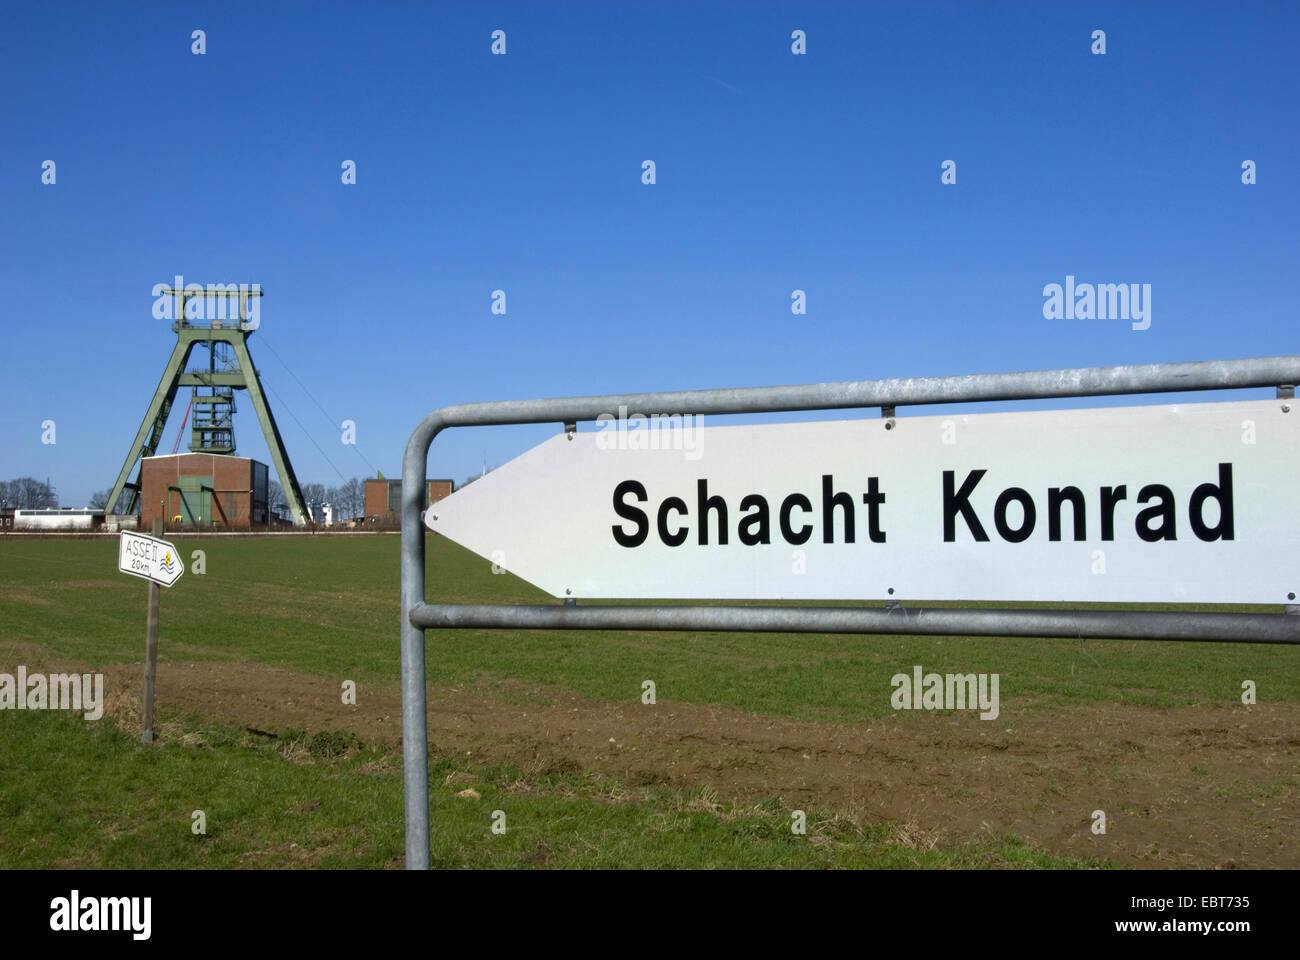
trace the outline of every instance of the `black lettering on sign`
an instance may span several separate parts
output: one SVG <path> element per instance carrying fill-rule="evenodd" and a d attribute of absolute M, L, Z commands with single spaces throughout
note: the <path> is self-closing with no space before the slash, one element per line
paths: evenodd
<path fill-rule="evenodd" d="M 846 492 L 834 492 L 833 475 L 822 475 L 823 543 L 834 543 L 834 510 L 837 506 L 843 509 L 844 519 L 845 543 L 855 543 L 854 499 Z"/>
<path fill-rule="evenodd" d="M 989 537 L 969 503 L 969 497 L 988 470 L 981 469 L 970 471 L 961 488 L 954 493 L 955 471 L 943 471 L 943 521 L 945 542 L 954 542 L 956 538 L 955 527 L 956 516 L 959 512 L 975 540 L 981 542 L 989 541 Z"/>
<path fill-rule="evenodd" d="M 1086 517 L 1083 493 L 1078 487 L 1068 486 L 1063 488 L 1052 487 L 1048 491 L 1049 533 L 1049 541 L 1061 541 L 1061 510 L 1063 502 L 1071 503 L 1075 541 L 1086 540 Z"/>
<path fill-rule="evenodd" d="M 1032 534 L 1036 521 L 1036 510 L 1033 500 L 1027 491 L 1017 487 L 1012 487 L 1003 491 L 999 496 L 995 505 L 994 519 L 996 528 L 1005 541 L 1017 543 L 1022 542 Z M 1011 527 L 1007 519 L 1007 509 L 1012 501 L 1019 503 L 1022 511 L 1021 525 L 1017 528 Z"/>
<path fill-rule="evenodd" d="M 615 525 L 611 527 L 615 540 L 619 545 L 630 548 L 639 546 L 646 540 L 648 533 L 648 519 L 644 511 L 623 502 L 629 492 L 635 494 L 640 502 L 648 500 L 645 486 L 636 480 L 626 480 L 617 485 L 613 494 L 613 508 L 620 517 L 637 523 L 636 533 L 630 534 L 625 533 L 621 525 Z"/>
<path fill-rule="evenodd" d="M 1203 483 L 1194 489 L 1187 504 L 1189 524 L 1200 541 L 1233 540 L 1235 535 L 1233 499 L 1232 463 L 1219 463 L 1217 483 Z M 955 542 L 959 516 L 976 542 L 990 540 L 971 497 L 988 470 L 970 470 L 958 488 L 955 470 L 943 472 L 943 541 Z M 1177 541 L 1178 505 L 1174 491 L 1167 484 L 1153 483 L 1141 487 L 1135 501 L 1145 506 L 1132 517 L 1134 532 L 1143 542 Z M 1006 542 L 1019 543 L 1028 540 L 1036 528 L 1037 504 L 1030 492 L 1020 487 L 1008 486 L 996 496 L 992 519 L 998 535 Z M 1072 541 L 1087 540 L 1087 498 L 1080 486 L 1068 485 L 1047 489 L 1048 541 L 1057 542 L 1063 540 L 1063 512 L 1068 502 L 1071 512 Z M 1117 508 L 1128 499 L 1127 485 L 1099 487 L 1098 515 L 1101 541 L 1114 541 Z M 1213 499 L 1218 507 L 1218 520 L 1212 525 L 1205 520 L 1206 504 Z M 1019 506 L 1019 520 L 1013 523 L 1017 513 L 1009 508 Z"/>
<path fill-rule="evenodd" d="M 786 497 L 782 504 L 780 512 L 780 524 L 784 540 L 793 545 L 800 545 L 807 542 L 812 534 L 812 527 L 809 523 L 805 525 L 797 532 L 793 529 L 790 519 L 791 513 L 796 506 L 804 512 L 811 512 L 812 506 L 808 498 L 802 494 L 795 493 Z"/>
<path fill-rule="evenodd" d="M 648 504 L 651 498 L 645 484 L 632 478 L 617 483 L 612 496 L 613 511 L 623 521 L 610 526 L 616 544 L 633 549 L 646 543 L 651 533 L 651 514 L 659 541 L 670 548 L 685 545 L 693 527 L 698 546 L 726 546 L 730 541 L 733 515 L 737 540 L 744 546 L 769 545 L 772 541 L 772 505 L 766 497 L 752 492 L 742 498 L 734 515 L 724 494 L 711 492 L 707 477 L 696 480 L 694 514 L 681 496 L 669 495 L 648 511 L 637 504 Z M 823 543 L 836 543 L 836 528 L 843 530 L 843 543 L 856 543 L 855 493 L 837 489 L 833 474 L 822 475 L 820 512 L 810 496 L 797 492 L 785 496 L 776 511 L 781 536 L 788 544 L 801 545 L 810 541 L 816 532 L 814 518 L 821 517 Z M 862 501 L 868 508 L 868 528 L 872 543 L 884 543 L 880 512 L 886 498 L 880 488 L 879 477 L 869 477 Z"/>
<path fill-rule="evenodd" d="M 1106 486 L 1101 489 L 1101 533 L 1103 541 L 1114 541 L 1114 513 L 1116 505 L 1127 498 L 1127 485 L 1121 485 L 1117 487 Z"/>
<path fill-rule="evenodd" d="M 766 498 L 756 494 L 750 494 L 743 499 L 740 505 L 742 510 L 752 511 L 744 515 L 741 519 L 738 532 L 741 543 L 748 546 L 770 543 L 770 520 Z"/>
<path fill-rule="evenodd" d="M 1202 541 L 1227 540 L 1234 540 L 1234 522 L 1232 476 L 1232 465 L 1228 463 L 1218 463 L 1219 482 L 1217 486 L 1210 483 L 1203 483 L 1194 490 L 1189 503 L 1189 521 L 1195 535 Z M 1219 506 L 1219 522 L 1212 528 L 1204 522 L 1204 510 L 1205 502 L 1213 498 Z"/>
<path fill-rule="evenodd" d="M 686 541 L 687 531 L 685 526 L 680 527 L 676 532 L 670 533 L 667 528 L 669 511 L 675 511 L 684 516 L 687 512 L 687 504 L 679 497 L 669 497 L 664 500 L 658 511 L 658 530 L 661 540 L 670 547 L 679 546 Z"/>
<path fill-rule="evenodd" d="M 883 543 L 886 539 L 886 535 L 880 528 L 879 508 L 886 500 L 885 494 L 879 490 L 879 478 L 873 476 L 868 479 L 868 491 L 863 494 L 863 502 L 868 508 L 868 530 L 870 540 L 874 543 Z"/>
<path fill-rule="evenodd" d="M 719 543 L 723 545 L 727 544 L 727 510 L 726 503 L 723 497 L 719 495 L 709 496 L 706 479 L 700 479 L 697 484 L 697 496 L 699 523 L 699 544 L 703 546 L 709 543 L 708 530 L 710 510 L 716 510 L 718 518 Z"/>
<path fill-rule="evenodd" d="M 745 493 L 734 515 L 724 492 L 711 492 L 708 478 L 697 478 L 694 514 L 680 495 L 662 497 L 653 509 L 655 531 L 661 544 L 676 548 L 686 543 L 693 529 L 699 546 L 728 546 L 734 517 L 736 538 L 743 547 L 772 544 L 772 501 L 757 493 Z M 779 535 L 788 544 L 800 546 L 813 539 L 819 519 L 822 544 L 834 544 L 839 530 L 844 544 L 857 543 L 856 497 L 830 474 L 821 474 L 820 503 L 806 493 L 792 492 L 782 498 L 776 510 Z M 1178 504 L 1175 491 L 1163 483 L 1142 485 L 1134 502 L 1143 508 L 1122 512 L 1129 498 L 1126 484 L 1097 487 L 1096 508 L 1100 541 L 1114 541 L 1117 513 L 1123 522 L 1131 522 L 1136 536 L 1147 543 L 1177 540 Z M 943 470 L 941 514 L 943 543 L 956 543 L 960 519 L 973 542 L 990 542 L 990 534 L 979 513 L 990 501 L 974 496 L 989 472 L 988 468 L 968 469 L 958 484 L 958 471 Z M 1200 541 L 1232 541 L 1235 537 L 1232 463 L 1218 463 L 1217 481 L 1196 485 L 1187 502 L 1187 517 L 1192 532 Z M 1047 542 L 1082 541 L 1088 538 L 1089 495 L 1078 485 L 1060 485 L 1046 488 Z M 1020 486 L 1008 485 L 993 498 L 992 519 L 997 535 L 1008 544 L 1028 542 L 1038 528 L 1039 503 L 1032 492 Z M 633 549 L 646 543 L 651 533 L 650 513 L 638 504 L 649 504 L 651 496 L 643 482 L 629 478 L 617 484 L 612 497 L 613 511 L 623 521 L 610 526 L 616 544 Z M 878 477 L 870 476 L 860 499 L 866 508 L 867 537 L 871 543 L 886 543 L 881 511 L 887 500 Z M 1213 523 L 1205 517 L 1211 500 L 1218 511 Z M 907 517 L 908 521 L 920 525 L 925 518 Z M 1064 514 L 1068 505 L 1070 521 L 1067 526 Z"/>
<path fill-rule="evenodd" d="M 1135 530 L 1141 539 L 1148 542 L 1155 542 L 1161 540 L 1176 540 L 1176 521 L 1174 496 L 1170 488 L 1162 484 L 1153 484 L 1142 487 L 1136 502 L 1145 503 L 1157 496 L 1161 501 L 1156 505 L 1143 510 L 1137 515 Z M 1161 522 L 1158 528 L 1151 528 L 1152 521 L 1157 519 Z"/>

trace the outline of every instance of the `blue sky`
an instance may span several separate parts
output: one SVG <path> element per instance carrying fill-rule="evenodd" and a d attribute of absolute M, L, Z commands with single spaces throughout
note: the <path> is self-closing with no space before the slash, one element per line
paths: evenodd
<path fill-rule="evenodd" d="M 33 4 L 8 7 L 0 33 L 0 275 L 7 297 L 0 363 L 0 477 L 48 476 L 68 506 L 113 483 L 175 338 L 152 314 L 151 287 L 181 273 L 189 282 L 259 282 L 264 290 L 260 330 L 249 340 L 301 482 L 333 484 L 376 467 L 395 477 L 409 431 L 430 408 L 464 401 L 1288 354 L 1296 351 L 1298 5 L 1280 4 L 842 3 L 219 4 Z M 1152 327 L 1139 332 L 1123 320 L 1044 320 L 1042 288 L 1071 274 L 1082 281 L 1152 284 Z M 452 430 L 435 443 L 428 474 L 459 478 L 512 457 L 559 427 Z M 240 454 L 268 459 L 250 401 L 241 395 L 236 431 Z M 342 418 L 356 421 L 358 453 L 340 443 Z M 186 400 L 182 396 L 159 452 L 169 452 Z M 490 54 L 492 30 L 506 30 L 507 55 Z M 807 31 L 807 55 L 791 54 L 792 30 Z M 791 314 L 792 290 L 807 291 L 807 315 Z M 492 290 L 507 292 L 506 316 L 490 313 Z M 957 184 L 940 184 L 941 162 L 957 162 Z M 1106 30 L 1106 55 L 1090 53 L 1092 30 Z M 57 184 L 41 184 L 42 161 L 57 162 Z M 340 183 L 342 161 L 356 161 L 357 184 Z M 206 30 L 206 54 L 191 54 L 192 30 Z M 1256 162 L 1258 183 L 1241 184 L 1241 163 Z M 56 421 L 57 443 L 40 443 L 45 419 Z M 642 161 L 655 161 L 657 183 L 641 183 Z"/>

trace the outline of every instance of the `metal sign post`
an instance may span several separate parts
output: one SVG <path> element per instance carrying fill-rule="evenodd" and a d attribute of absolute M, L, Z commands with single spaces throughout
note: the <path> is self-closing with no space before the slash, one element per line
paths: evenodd
<path fill-rule="evenodd" d="M 142 703 L 142 741 L 151 742 L 155 739 L 153 730 L 160 587 L 170 587 L 183 575 L 184 565 L 174 545 L 157 537 L 162 533 L 162 519 L 153 520 L 153 538 L 122 531 L 119 543 L 119 571 L 148 580 L 148 590 L 146 628 L 146 655 L 144 669 Z"/>
<path fill-rule="evenodd" d="M 1281 614 L 1051 609 L 902 608 L 897 599 L 931 599 L 931 591 L 963 601 L 1023 598 L 992 583 L 996 597 L 977 594 L 991 582 L 972 579 L 960 584 L 959 561 L 948 578 L 926 583 L 924 591 L 890 594 L 884 606 L 829 607 L 749 606 L 575 606 L 570 601 L 553 605 L 425 604 L 424 481 L 431 442 L 446 427 L 553 422 L 574 436 L 577 421 L 605 421 L 619 413 L 712 415 L 880 407 L 890 427 L 906 436 L 913 418 L 893 420 L 897 406 L 1276 387 L 1278 402 L 1269 424 L 1292 423 L 1293 386 L 1300 381 L 1300 356 L 1282 357 L 963 376 L 476 403 L 445 407 L 428 414 L 410 435 L 403 460 L 401 574 L 401 658 L 407 868 L 430 867 L 426 693 L 424 630 L 431 628 L 659 630 L 949 635 L 1182 640 L 1300 644 L 1300 617 Z M 1294 603 L 1296 591 L 1278 551 L 1295 525 L 1289 515 L 1277 518 L 1284 528 L 1280 540 L 1262 519 L 1268 504 L 1255 500 L 1262 488 L 1238 482 L 1239 512 L 1260 540 L 1231 540 L 1238 556 L 1279 569 L 1266 594 L 1251 594 L 1245 602 Z M 1211 474 L 1194 478 L 1181 467 L 1173 483 L 1134 477 L 1131 498 L 1143 500 L 1142 485 L 1183 488 L 1181 523 L 1196 525 L 1187 511 L 1191 501 L 1218 501 L 1220 513 L 1208 507 L 1196 517 L 1206 538 L 1218 527 L 1218 541 L 1200 540 L 1211 551 L 1225 546 L 1228 475 L 1214 461 Z M 1020 512 L 981 502 L 955 473 L 948 508 L 965 538 L 980 540 L 970 519 L 1003 510 L 995 535 L 1011 543 L 1027 526 L 1029 490 L 1011 483 Z M 632 508 L 643 509 L 647 531 L 676 539 L 682 511 L 674 503 L 662 531 L 633 487 L 617 512 L 607 490 L 603 494 L 602 536 L 622 521 L 623 535 L 635 539 L 642 527 Z M 1106 441 L 1129 455 L 1115 463 L 1135 459 L 1164 427 L 1156 421 L 1140 431 L 1117 432 Z M 605 587 L 591 582 L 578 590 L 588 596 L 673 596 L 675 588 L 630 589 L 627 575 Z M 1022 448 L 1046 442 L 1055 422 L 1040 418 L 1040 431 L 1020 438 Z M 1262 495 L 1270 504 L 1288 489 L 1273 463 L 1266 470 L 1271 483 L 1284 485 Z M 450 526 L 457 509 L 448 499 L 428 515 L 435 528 L 441 523 L 445 503 Z M 1294 474 L 1294 427 L 1287 427 L 1284 457 Z M 1205 555 L 1185 553 L 1188 569 L 1202 576 Z M 733 583 L 722 595 L 770 596 L 768 589 L 746 593 Z M 1125 477 L 1102 482 L 1115 501 Z M 1177 575 L 1155 584 L 1158 591 L 1178 588 Z M 1057 504 L 1063 524 L 1070 523 L 1069 507 Z M 858 599 L 878 598 L 876 583 Z M 1079 602 L 1067 583 L 1059 595 Z M 1226 413 L 1216 429 L 1223 430 L 1236 413 Z M 1206 412 L 1183 406 L 1193 420 Z M 820 597 L 843 592 L 832 583 Z M 1129 534 L 1145 542 L 1143 531 L 1130 527 Z M 1158 490 L 1146 499 L 1165 499 Z M 810 433 L 826 427 L 807 424 Z"/>

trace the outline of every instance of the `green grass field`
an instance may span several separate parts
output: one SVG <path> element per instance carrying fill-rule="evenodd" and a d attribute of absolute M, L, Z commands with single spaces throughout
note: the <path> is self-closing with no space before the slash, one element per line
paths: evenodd
<path fill-rule="evenodd" d="M 108 724 L 90 727 L 74 717 L 21 714 L 5 725 L 6 754 L 24 760 L 22 775 L 7 776 L 0 787 L 0 868 L 226 869 L 304 867 L 365 869 L 402 866 L 401 768 L 382 753 L 330 737 L 304 738 L 271 747 L 230 729 L 194 722 L 193 729 L 205 736 L 203 747 L 148 747 Z M 941 868 L 1098 866 L 1051 856 L 1011 836 L 942 849 L 910 849 L 882 825 L 863 827 L 836 815 L 810 812 L 806 837 L 791 834 L 787 811 L 768 805 L 714 809 L 708 798 L 654 790 L 647 801 L 611 803 L 619 785 L 591 776 L 556 774 L 531 777 L 516 768 L 469 768 L 443 761 L 431 764 L 431 781 L 440 785 L 449 774 L 473 783 L 481 797 L 469 803 L 444 790 L 431 791 L 434 867 L 669 868 Z M 494 836 L 488 828 L 493 809 L 509 809 L 506 833 Z M 203 836 L 192 830 L 194 808 L 207 817 Z M 286 758 L 286 747 L 300 747 L 307 764 Z"/>
<path fill-rule="evenodd" d="M 390 867 L 402 864 L 401 756 L 391 745 L 316 731 L 281 732 L 273 741 L 211 718 L 169 708 L 162 697 L 159 716 L 170 733 L 148 747 L 107 719 L 92 723 L 60 713 L 0 712 L 0 867 Z M 1241 694 L 1234 677 L 1268 677 L 1271 702 L 1300 701 L 1300 675 L 1290 649 L 1257 645 L 1089 642 L 1097 667 L 1071 641 L 843 636 L 459 631 L 429 640 L 428 679 L 436 688 L 514 680 L 599 701 L 636 703 L 643 677 L 655 677 L 661 699 L 840 726 L 890 714 L 890 676 L 915 664 L 940 672 L 998 672 L 1003 714 L 1052 711 L 1066 705 L 1125 704 L 1161 708 L 1232 706 Z M 595 772 L 484 765 L 435 755 L 431 775 L 436 865 L 487 867 L 843 867 L 1098 866 L 1099 860 L 1055 856 L 1005 833 L 932 847 L 909 843 L 899 830 L 833 809 L 809 810 L 807 836 L 792 835 L 788 811 L 772 799 L 737 805 L 699 792 L 629 785 Z M 159 661 L 231 661 L 269 665 L 328 680 L 343 677 L 397 691 L 398 537 L 276 539 L 180 538 L 182 557 L 204 550 L 206 574 L 188 573 L 162 596 Z M 116 572 L 116 540 L 9 539 L 0 542 L 0 671 L 11 671 L 37 648 L 45 657 L 106 667 L 142 659 L 146 585 Z M 540 592 L 440 538 L 429 538 L 430 601 L 548 602 Z M 486 829 L 496 808 L 509 810 L 505 835 Z M 195 808 L 209 818 L 205 836 L 189 830 Z M 472 785 L 479 799 L 457 798 L 447 783 Z"/>

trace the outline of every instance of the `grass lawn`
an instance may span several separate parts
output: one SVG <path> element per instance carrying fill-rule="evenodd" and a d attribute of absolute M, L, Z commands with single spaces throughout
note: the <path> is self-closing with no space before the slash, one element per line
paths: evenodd
<path fill-rule="evenodd" d="M 401 753 L 339 733 L 283 733 L 274 740 L 161 707 L 169 734 L 148 747 L 109 719 L 92 723 L 63 713 L 0 712 L 0 867 L 393 867 L 402 859 Z M 603 701 L 636 702 L 643 678 L 654 678 L 661 698 L 804 721 L 846 725 L 889 714 L 890 677 L 920 663 L 927 671 L 1000 673 L 1002 711 L 1052 711 L 1066 705 L 1117 703 L 1163 708 L 1239 704 L 1241 676 L 1261 679 L 1271 702 L 1300 701 L 1294 650 L 1263 645 L 1089 642 L 1085 657 L 1076 642 L 1059 640 L 772 635 L 457 631 L 428 638 L 428 678 L 434 686 L 519 680 Z M 1009 834 L 935 847 L 913 842 L 903 830 L 832 810 L 807 810 L 807 834 L 792 834 L 790 812 L 774 798 L 738 807 L 703 790 L 637 789 L 598 774 L 469 764 L 435 757 L 431 773 L 436 865 L 484 867 L 1096 867 L 1100 860 L 1054 856 Z M 183 559 L 201 549 L 206 573 L 189 572 L 161 601 L 159 660 L 249 662 L 398 688 L 398 537 L 271 539 L 177 537 Z M 116 540 L 0 539 L 0 654 L 0 671 L 13 671 L 30 643 L 49 657 L 106 666 L 142 660 L 146 587 L 116 570 Z M 428 540 L 429 598 L 435 602 L 555 602 L 440 537 Z M 489 829 L 496 809 L 509 810 L 505 834 Z M 207 834 L 190 831 L 195 809 L 206 813 Z"/>

